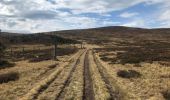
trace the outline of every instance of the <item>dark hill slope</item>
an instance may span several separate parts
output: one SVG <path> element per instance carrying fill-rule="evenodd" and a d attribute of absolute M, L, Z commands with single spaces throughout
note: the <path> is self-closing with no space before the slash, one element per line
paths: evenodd
<path fill-rule="evenodd" d="M 48 32 L 45 34 L 51 34 L 59 36 L 64 37 L 75 39 L 79 39 L 91 41 L 109 41 L 115 39 L 130 39 L 128 40 L 137 39 L 153 39 L 151 40 L 158 39 L 166 39 L 166 40 L 170 39 L 170 29 L 166 28 L 167 29 L 153 29 L 135 28 L 131 27 L 115 26 L 112 26 L 108 27 L 103 27 L 99 28 L 85 29 L 74 30 L 58 31 Z"/>
<path fill-rule="evenodd" d="M 3 40 L 3 41 L 11 43 L 24 43 L 22 44 L 29 43 L 44 43 L 42 44 L 50 43 L 56 41 L 62 43 L 77 43 L 77 40 L 85 40 L 89 42 L 96 42 L 97 40 L 97 43 L 102 41 L 109 42 L 113 40 L 128 40 L 130 41 L 135 39 L 136 40 L 160 40 L 170 40 L 170 30 L 169 28 L 151 29 L 138 28 L 119 26 L 109 26 L 111 27 L 106 27 L 87 29 L 70 30 L 60 31 L 56 31 L 48 32 L 33 34 L 20 34 L 6 33 L 2 33 L 0 37 L 1 41 Z"/>
<path fill-rule="evenodd" d="M 50 44 L 56 42 L 61 44 L 64 43 L 78 43 L 78 41 L 70 39 L 64 38 L 59 36 L 46 34 L 24 34 L 8 33 L 1 33 L 0 38 L 1 42 L 8 44 L 40 44 L 38 43 L 45 44 Z"/>

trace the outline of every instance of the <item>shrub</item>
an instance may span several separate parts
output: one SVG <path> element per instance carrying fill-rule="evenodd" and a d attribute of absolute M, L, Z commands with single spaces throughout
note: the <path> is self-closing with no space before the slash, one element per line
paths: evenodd
<path fill-rule="evenodd" d="M 9 62 L 4 60 L 0 60 L 0 69 L 2 69 L 10 67 L 14 67 L 16 65 L 13 63 L 9 63 Z"/>
<path fill-rule="evenodd" d="M 170 67 L 170 62 L 159 62 L 159 64 L 165 66 L 166 67 Z"/>
<path fill-rule="evenodd" d="M 134 67 L 142 67 L 141 64 L 137 63 L 138 64 L 134 64 Z"/>
<path fill-rule="evenodd" d="M 163 96 L 166 100 L 170 100 L 170 90 L 165 90 L 167 91 L 162 92 Z"/>
<path fill-rule="evenodd" d="M 19 79 L 19 74 L 16 72 L 8 72 L 10 73 L 0 74 L 0 84 L 4 83 L 8 83 L 10 81 L 14 81 Z"/>
<path fill-rule="evenodd" d="M 106 61 L 112 61 L 113 58 L 103 57 L 101 57 L 101 60 L 108 62 Z"/>
<path fill-rule="evenodd" d="M 0 59 L 1 61 L 4 54 L 5 47 L 0 41 Z"/>
<path fill-rule="evenodd" d="M 36 57 L 29 60 L 29 62 L 39 62 L 47 60 L 51 60 L 52 57 L 48 55 L 44 54 L 45 55 L 40 55 Z"/>
<path fill-rule="evenodd" d="M 138 72 L 134 70 L 121 70 L 117 72 L 117 74 L 119 77 L 126 78 L 136 78 L 141 77 L 141 74 Z"/>
<path fill-rule="evenodd" d="M 48 68 L 52 69 L 56 67 L 58 64 L 55 64 L 48 66 Z"/>

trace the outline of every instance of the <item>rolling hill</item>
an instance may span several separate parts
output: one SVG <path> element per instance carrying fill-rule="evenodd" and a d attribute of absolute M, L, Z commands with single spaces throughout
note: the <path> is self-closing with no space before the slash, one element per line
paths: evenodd
<path fill-rule="evenodd" d="M 110 41 L 119 39 L 124 40 L 136 40 L 140 39 L 151 40 L 149 39 L 155 40 L 159 39 L 168 40 L 170 39 L 170 29 L 168 28 L 153 29 L 137 28 L 132 27 L 116 26 L 108 26 L 110 27 L 105 27 L 86 29 L 68 30 L 61 31 L 57 31 L 45 32 L 33 34 L 26 34 L 8 33 L 2 33 L 1 36 L 1 41 L 3 37 L 3 40 L 10 43 L 50 43 L 55 40 L 57 40 L 57 42 L 59 42 L 63 43 L 67 41 L 70 43 L 70 42 L 77 43 L 76 39 L 77 40 L 84 40 L 88 42 L 94 43 L 105 42 L 110 42 Z"/>

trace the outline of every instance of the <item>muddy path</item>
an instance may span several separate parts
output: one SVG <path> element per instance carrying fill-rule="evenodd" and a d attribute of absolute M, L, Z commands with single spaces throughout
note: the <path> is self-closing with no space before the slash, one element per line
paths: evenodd
<path fill-rule="evenodd" d="M 57 95 L 55 100 L 62 100 L 62 98 L 64 97 L 64 93 L 66 86 L 67 88 L 72 80 L 71 79 L 73 76 L 73 72 L 74 74 L 77 67 L 80 62 L 80 59 L 83 54 L 87 52 L 88 51 L 83 51 L 83 52 L 74 63 L 72 66 L 72 67 L 71 71 L 70 71 L 68 76 L 64 83 L 63 88 L 62 86 L 61 90 Z"/>
<path fill-rule="evenodd" d="M 89 55 L 89 50 L 88 50 L 85 56 L 84 65 L 84 87 L 83 96 L 83 100 L 95 100 L 94 96 L 93 85 L 92 81 L 91 74 L 89 67 L 89 57 L 88 59 Z"/>

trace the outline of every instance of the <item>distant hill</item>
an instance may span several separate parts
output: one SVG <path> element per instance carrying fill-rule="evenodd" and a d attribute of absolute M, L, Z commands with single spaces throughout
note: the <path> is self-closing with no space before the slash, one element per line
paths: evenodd
<path fill-rule="evenodd" d="M 0 35 L 0 39 L 3 43 L 8 44 L 40 44 L 38 43 L 43 44 L 50 44 L 56 42 L 60 44 L 66 43 L 64 44 L 70 43 L 74 44 L 75 43 L 79 43 L 79 42 L 75 40 L 69 39 L 54 35 L 46 34 L 39 34 L 41 33 L 35 34 L 26 34 L 10 33 L 2 32 Z"/>
<path fill-rule="evenodd" d="M 50 34 L 68 38 L 75 39 L 79 40 L 79 39 L 83 40 L 92 41 L 109 41 L 116 38 L 119 39 L 137 39 L 160 39 L 162 36 L 165 39 L 170 39 L 170 28 L 151 29 L 139 28 L 129 27 L 119 26 L 111 26 L 107 27 L 102 27 L 98 28 L 84 29 L 73 30 L 59 31 L 47 32 L 44 34 Z"/>
<path fill-rule="evenodd" d="M 127 27 L 121 26 L 107 26 L 109 27 L 105 27 L 86 29 L 69 30 L 61 31 L 57 31 L 45 32 L 33 34 L 25 34 L 7 33 L 2 33 L 3 38 L 7 39 L 11 43 L 16 43 L 14 42 L 21 43 L 43 43 L 50 43 L 55 40 L 60 40 L 57 42 L 66 42 L 66 40 L 69 44 L 71 42 L 74 43 L 78 41 L 76 40 L 84 40 L 92 42 L 97 41 L 97 42 L 104 41 L 110 41 L 114 39 L 122 39 L 120 40 L 127 39 L 131 40 L 134 39 L 156 39 L 166 39 L 166 40 L 170 39 L 170 28 L 149 29 L 141 28 Z"/>

